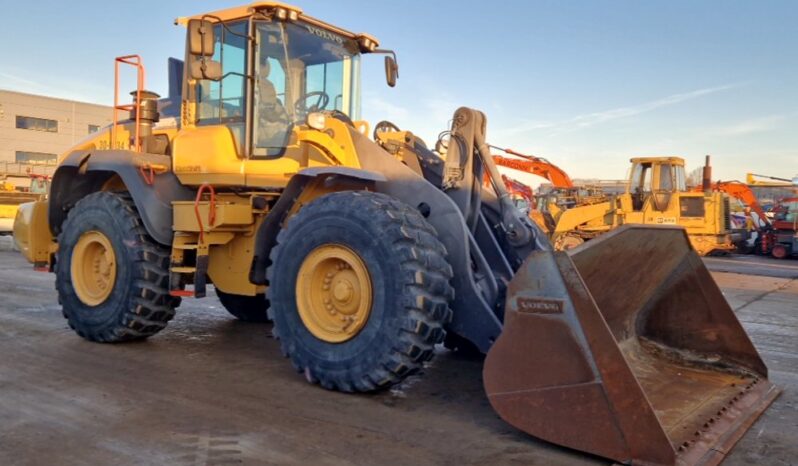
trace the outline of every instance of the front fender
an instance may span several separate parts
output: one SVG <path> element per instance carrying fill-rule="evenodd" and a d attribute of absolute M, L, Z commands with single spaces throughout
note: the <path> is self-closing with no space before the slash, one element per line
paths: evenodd
<path fill-rule="evenodd" d="M 380 172 L 339 166 L 309 167 L 293 176 L 257 232 L 254 257 L 249 276 L 250 281 L 254 284 L 261 285 L 267 285 L 266 270 L 269 264 L 269 254 L 276 242 L 276 238 L 284 220 L 313 180 L 320 181 L 328 186 L 329 190 L 349 190 L 356 186 L 373 188 L 375 183 L 388 181 Z"/>

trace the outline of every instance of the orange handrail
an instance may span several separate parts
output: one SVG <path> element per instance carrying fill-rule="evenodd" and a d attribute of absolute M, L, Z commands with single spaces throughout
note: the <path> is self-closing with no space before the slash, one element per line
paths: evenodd
<path fill-rule="evenodd" d="M 135 136 L 133 145 L 136 152 L 141 152 L 140 125 L 140 111 L 135 107 L 141 103 L 141 94 L 144 90 L 145 78 L 145 71 L 141 57 L 138 55 L 128 55 L 115 58 L 115 74 L 113 120 L 113 124 L 111 134 L 111 141 L 110 148 L 113 149 L 117 141 L 118 121 L 118 110 L 131 111 L 135 110 Z M 119 104 L 119 84 L 120 64 L 127 64 L 135 67 L 137 72 L 137 79 L 136 98 L 134 104 Z"/>
<path fill-rule="evenodd" d="M 210 192 L 209 214 L 208 218 L 209 226 L 213 226 L 215 223 L 215 191 L 212 185 L 205 183 L 198 188 L 194 208 L 199 227 L 199 242 L 204 243 L 204 228 L 199 208 L 199 204 L 202 198 L 202 195 L 206 189 Z"/>

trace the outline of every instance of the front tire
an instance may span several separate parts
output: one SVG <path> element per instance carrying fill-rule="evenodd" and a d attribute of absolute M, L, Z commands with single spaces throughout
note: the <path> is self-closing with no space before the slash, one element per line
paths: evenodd
<path fill-rule="evenodd" d="M 449 283 L 453 271 L 445 258 L 445 248 L 437 238 L 434 228 L 426 222 L 419 212 L 386 195 L 372 192 L 339 192 L 323 196 L 306 205 L 286 223 L 270 256 L 272 264 L 267 273 L 270 284 L 267 294 L 276 337 L 280 339 L 282 351 L 310 382 L 317 382 L 326 388 L 349 392 L 378 390 L 397 383 L 418 370 L 433 357 L 435 345 L 442 342 L 445 334 L 444 327 L 451 319 L 452 312 L 448 304 L 453 297 L 453 290 Z"/>
<path fill-rule="evenodd" d="M 146 338 L 161 331 L 173 317 L 181 299 L 170 296 L 168 292 L 170 251 L 148 236 L 132 200 L 126 193 L 97 192 L 84 197 L 70 211 L 58 237 L 59 248 L 56 263 L 56 288 L 64 316 L 73 330 L 87 340 L 99 342 L 116 342 Z"/>

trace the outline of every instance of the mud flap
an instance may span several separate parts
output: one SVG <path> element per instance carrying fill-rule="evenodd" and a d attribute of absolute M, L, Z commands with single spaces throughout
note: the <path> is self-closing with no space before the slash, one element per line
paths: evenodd
<path fill-rule="evenodd" d="M 503 332 L 488 353 L 483 372 L 485 388 L 492 406 L 505 421 L 530 434 L 551 442 L 626 463 L 643 464 L 718 464 L 780 392 L 767 378 L 767 368 L 700 258 L 692 249 L 683 228 L 625 226 L 567 252 L 534 252 L 523 264 L 509 286 Z"/>

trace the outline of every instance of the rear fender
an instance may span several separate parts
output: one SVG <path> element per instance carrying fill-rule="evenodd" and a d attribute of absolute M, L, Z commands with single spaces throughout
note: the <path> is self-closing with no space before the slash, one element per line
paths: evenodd
<path fill-rule="evenodd" d="M 54 174 L 52 182 L 48 218 L 51 231 L 54 236 L 58 235 L 69 210 L 81 199 L 91 193 L 103 190 L 109 181 L 116 176 L 120 178 L 125 188 L 131 195 L 147 232 L 156 242 L 169 246 L 172 241 L 172 202 L 179 200 L 190 200 L 194 198 L 194 192 L 180 183 L 171 170 L 153 176 L 151 185 L 146 182 L 141 167 L 150 166 L 171 167 L 171 158 L 163 155 L 145 154 L 121 150 L 95 152 L 91 151 L 74 151 L 63 160 Z"/>

